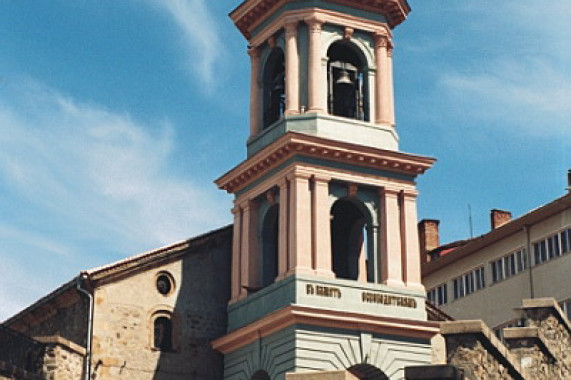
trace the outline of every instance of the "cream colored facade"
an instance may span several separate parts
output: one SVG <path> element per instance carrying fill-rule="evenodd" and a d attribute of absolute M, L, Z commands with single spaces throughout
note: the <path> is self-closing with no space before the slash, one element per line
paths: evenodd
<path fill-rule="evenodd" d="M 522 299 L 529 298 L 554 297 L 569 316 L 571 295 L 571 281 L 569 277 L 571 270 L 571 194 L 568 194 L 505 224 L 480 237 L 471 240 L 446 255 L 423 265 L 423 281 L 429 293 L 433 290 L 446 284 L 447 302 L 440 304 L 442 300 L 437 291 L 431 294 L 432 299 L 445 312 L 457 319 L 482 319 L 492 328 L 497 329 L 506 325 L 516 324 L 520 316 L 517 311 Z M 463 278 L 465 290 L 466 277 L 471 282 L 470 273 L 475 273 L 482 267 L 485 283 L 481 289 L 477 289 L 475 278 L 473 292 L 460 297 L 454 283 L 455 279 Z M 517 263 L 520 257 L 528 262 L 525 269 Z M 545 245 L 545 253 L 542 259 L 542 245 Z M 498 275 L 500 264 L 503 276 Z M 509 255 L 514 255 L 513 263 Z"/>

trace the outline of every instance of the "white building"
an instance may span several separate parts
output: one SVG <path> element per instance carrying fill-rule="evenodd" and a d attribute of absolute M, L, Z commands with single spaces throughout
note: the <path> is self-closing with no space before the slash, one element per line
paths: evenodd
<path fill-rule="evenodd" d="M 456 319 L 482 319 L 495 330 L 518 323 L 519 317 L 517 310 L 523 298 L 555 297 L 569 317 L 571 313 L 571 233 L 571 192 L 512 221 L 510 212 L 491 210 L 492 231 L 474 239 L 438 246 L 438 221 L 424 220 L 419 225 L 421 244 L 425 258 L 423 265 L 423 282 L 426 287 L 429 300 Z"/>

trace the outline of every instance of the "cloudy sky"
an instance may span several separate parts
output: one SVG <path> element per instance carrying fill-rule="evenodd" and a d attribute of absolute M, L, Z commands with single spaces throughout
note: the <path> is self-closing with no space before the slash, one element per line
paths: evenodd
<path fill-rule="evenodd" d="M 245 141 L 248 131 L 249 63 L 245 41 L 226 16 L 240 1 L 175 0 L 73 1 L 0 1 L 0 321 L 84 270 L 181 240 L 230 223 L 231 198 L 215 187 L 212 181 L 245 158 Z M 413 10 L 408 21 L 396 28 L 395 77 L 398 130 L 403 151 L 438 157 L 435 167 L 419 180 L 419 217 L 441 219 L 443 242 L 470 237 L 469 211 L 471 207 L 475 236 L 489 230 L 489 209 L 498 208 L 512 211 L 516 216 L 565 194 L 567 168 L 571 168 L 571 11 L 570 0 L 491 0 L 469 1 L 409 0 Z"/>

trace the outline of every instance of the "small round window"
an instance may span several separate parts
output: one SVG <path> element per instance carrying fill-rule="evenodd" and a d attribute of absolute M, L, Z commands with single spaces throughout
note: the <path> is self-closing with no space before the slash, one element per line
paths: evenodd
<path fill-rule="evenodd" d="M 170 294 L 173 289 L 174 285 L 172 277 L 167 273 L 160 273 L 157 277 L 156 283 L 157 291 L 161 294 L 166 296 L 166 295 Z"/>

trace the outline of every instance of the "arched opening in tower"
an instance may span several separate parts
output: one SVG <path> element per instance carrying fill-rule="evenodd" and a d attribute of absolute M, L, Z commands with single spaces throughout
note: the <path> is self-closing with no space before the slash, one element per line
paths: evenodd
<path fill-rule="evenodd" d="M 331 235 L 332 261 L 333 271 L 337 278 L 350 279 L 355 280 L 368 278 L 367 271 L 368 235 L 368 231 L 367 227 L 370 222 L 370 218 L 366 209 L 360 201 L 347 198 L 336 201 L 333 205 L 331 211 Z"/>
<path fill-rule="evenodd" d="M 339 41 L 332 44 L 328 50 L 328 112 L 333 115 L 345 117 L 365 121 L 369 121 L 369 109 L 368 82 L 366 74 L 366 61 L 360 49 L 352 43 L 345 41 Z"/>
<path fill-rule="evenodd" d="M 279 204 L 274 204 L 267 211 L 264 218 L 262 228 L 262 276 L 262 286 L 264 287 L 273 283 L 278 273 L 278 248 L 279 214 Z"/>
<path fill-rule="evenodd" d="M 283 51 L 279 48 L 274 48 L 268 57 L 264 66 L 263 83 L 263 95 L 264 129 L 267 128 L 282 117 L 285 111 L 285 60 Z"/>

